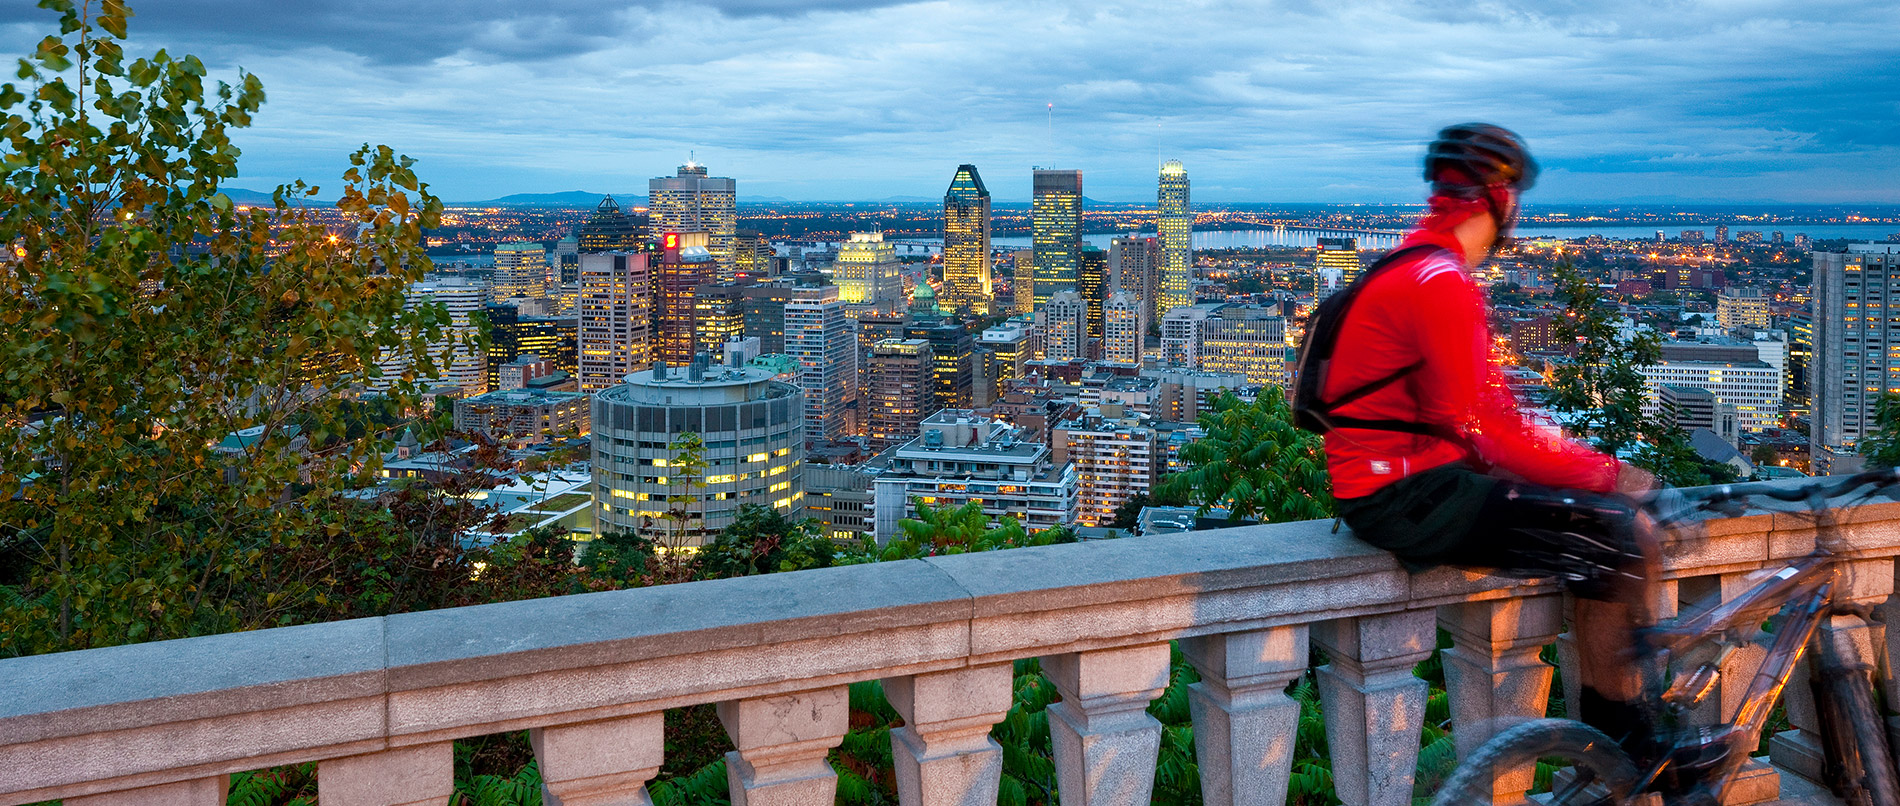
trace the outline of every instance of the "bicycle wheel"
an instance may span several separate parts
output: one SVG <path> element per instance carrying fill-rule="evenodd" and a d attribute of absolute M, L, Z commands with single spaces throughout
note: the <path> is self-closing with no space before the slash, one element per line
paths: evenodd
<path fill-rule="evenodd" d="M 1553 786 L 1549 806 L 1615 806 L 1627 800 L 1639 774 L 1631 760 L 1615 742 L 1596 729 L 1577 721 L 1561 719 L 1539 719 L 1514 726 L 1497 734 L 1461 762 L 1434 797 L 1433 806 L 1465 806 L 1490 802 L 1496 769 L 1514 769 L 1548 759 L 1575 770 L 1572 779 Z"/>
<path fill-rule="evenodd" d="M 1866 672 L 1828 663 L 1838 673 L 1821 675 L 1818 693 L 1824 698 L 1821 707 L 1823 719 L 1830 723 L 1823 726 L 1823 738 L 1833 737 L 1833 742 L 1842 749 L 1829 764 L 1837 793 L 1850 806 L 1900 806 L 1900 786 L 1886 736 L 1886 726 L 1873 700 L 1871 679 Z"/>

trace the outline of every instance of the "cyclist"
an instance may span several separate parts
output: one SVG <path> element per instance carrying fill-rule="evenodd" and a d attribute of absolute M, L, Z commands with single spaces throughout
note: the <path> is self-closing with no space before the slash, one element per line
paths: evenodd
<path fill-rule="evenodd" d="M 1582 660 L 1580 718 L 1615 738 L 1647 736 L 1650 718 L 1634 703 L 1642 691 L 1631 653 L 1649 572 L 1630 503 L 1621 495 L 1652 488 L 1651 474 L 1535 426 L 1524 417 L 1491 355 L 1486 300 L 1470 272 L 1509 240 L 1521 193 L 1532 186 L 1538 169 L 1518 135 L 1497 126 L 1466 124 L 1445 128 L 1427 150 L 1425 177 L 1431 184 L 1430 207 L 1390 265 L 1368 278 L 1338 324 L 1338 343 L 1320 388 L 1322 400 L 1345 400 L 1324 440 L 1340 516 L 1361 539 L 1393 552 L 1413 569 L 1445 564 L 1505 569 L 1529 575 L 1564 577 L 1576 595 L 1575 632 Z M 1355 400 L 1351 394 L 1389 378 L 1397 379 Z"/>

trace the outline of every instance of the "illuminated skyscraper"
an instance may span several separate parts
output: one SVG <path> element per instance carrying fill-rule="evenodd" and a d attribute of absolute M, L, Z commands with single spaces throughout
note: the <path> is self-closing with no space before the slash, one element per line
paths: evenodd
<path fill-rule="evenodd" d="M 903 306 L 903 285 L 900 262 L 896 259 L 894 247 L 885 243 L 881 232 L 850 233 L 849 240 L 840 246 L 833 270 L 833 279 L 838 285 L 840 299 L 849 305 L 875 309 L 879 313 L 895 313 Z"/>
<path fill-rule="evenodd" d="M 1145 306 L 1147 321 L 1159 321 L 1165 310 L 1160 310 L 1159 282 L 1160 243 L 1158 238 L 1131 234 L 1112 238 L 1108 258 L 1108 285 L 1110 294 L 1116 291 L 1128 291 Z"/>
<path fill-rule="evenodd" d="M 621 251 L 627 252 L 644 251 L 646 247 L 648 217 L 624 214 L 612 196 L 606 196 L 599 203 L 595 211 L 577 229 L 578 251 L 583 253 L 592 252 Z"/>
<path fill-rule="evenodd" d="M 1322 237 L 1317 239 L 1317 249 L 1315 257 L 1315 299 L 1322 299 L 1345 287 L 1357 278 L 1361 270 L 1360 259 L 1355 238 L 1340 238 Z"/>
<path fill-rule="evenodd" d="M 1104 305 L 1104 324 L 1103 361 L 1125 365 L 1140 365 L 1142 346 L 1147 328 L 1146 306 L 1129 291 L 1118 291 L 1111 295 Z"/>
<path fill-rule="evenodd" d="M 653 281 L 656 324 L 654 344 L 654 358 L 676 366 L 684 366 L 691 363 L 696 346 L 694 323 L 694 292 L 700 285 L 714 282 L 715 264 L 707 246 L 708 232 L 668 232 L 663 235 L 661 257 Z"/>
<path fill-rule="evenodd" d="M 1064 291 L 1076 291 L 1081 252 L 1081 213 L 1082 175 L 1081 171 L 1036 169 L 1033 174 L 1032 239 L 1034 251 L 1034 273 L 1033 304 L 1038 309 L 1055 294 Z"/>
<path fill-rule="evenodd" d="M 710 241 L 706 246 L 716 266 L 717 280 L 731 279 L 735 271 L 734 244 L 736 233 L 736 181 L 730 178 L 709 176 L 705 166 L 690 163 L 679 167 L 676 177 L 655 177 L 649 181 L 649 213 L 652 228 L 660 232 L 706 232 Z"/>
<path fill-rule="evenodd" d="M 772 261 L 774 250 L 763 233 L 752 230 L 737 230 L 734 241 L 734 279 L 762 279 L 772 275 Z"/>
<path fill-rule="evenodd" d="M 1037 312 L 1037 324 L 1043 335 L 1045 359 L 1052 361 L 1087 360 L 1088 333 L 1088 306 L 1076 291 L 1063 291 L 1056 295 Z"/>
<path fill-rule="evenodd" d="M 867 425 L 871 448 L 878 449 L 905 442 L 916 436 L 920 421 L 940 408 L 932 383 L 933 356 L 929 341 L 921 339 L 893 339 L 881 340 L 873 345 L 870 355 L 869 390 Z"/>
<path fill-rule="evenodd" d="M 1080 255 L 1077 289 L 1087 307 L 1088 334 L 1090 338 L 1101 339 L 1103 330 L 1103 307 L 1108 294 L 1107 281 L 1107 253 L 1092 246 L 1085 246 Z"/>
<path fill-rule="evenodd" d="M 991 199 L 974 165 L 964 164 L 959 166 L 944 199 L 944 254 L 945 302 L 950 308 L 985 315 L 991 310 L 992 283 L 990 255 L 991 248 L 990 233 Z"/>
<path fill-rule="evenodd" d="M 580 259 L 579 333 L 578 378 L 582 392 L 596 392 L 621 383 L 623 376 L 648 367 L 651 357 L 652 302 L 651 298 L 650 255 L 646 253 L 616 251 L 581 253 Z"/>
<path fill-rule="evenodd" d="M 500 389 L 500 367 L 523 355 L 534 355 L 550 363 L 554 371 L 567 372 L 570 377 L 578 377 L 577 319 L 573 317 L 541 317 L 521 316 L 517 306 L 506 304 L 490 304 L 483 308 L 489 322 L 489 342 L 486 372 L 490 389 Z"/>
<path fill-rule="evenodd" d="M 512 242 L 498 245 L 494 250 L 495 274 L 491 293 L 498 300 L 519 296 L 542 298 L 547 297 L 547 283 L 548 267 L 546 247 L 538 242 Z"/>
<path fill-rule="evenodd" d="M 847 411 L 858 398 L 857 344 L 836 285 L 794 289 L 791 298 L 784 306 L 784 333 L 785 353 L 800 363 L 799 385 L 805 397 L 806 435 L 812 439 L 843 439 L 854 430 Z"/>
<path fill-rule="evenodd" d="M 1159 172 L 1157 230 L 1161 247 L 1160 282 L 1160 309 L 1164 312 L 1175 307 L 1193 304 L 1193 270 L 1191 234 L 1194 217 L 1190 211 L 1189 179 L 1182 164 L 1174 159 L 1163 164 Z"/>

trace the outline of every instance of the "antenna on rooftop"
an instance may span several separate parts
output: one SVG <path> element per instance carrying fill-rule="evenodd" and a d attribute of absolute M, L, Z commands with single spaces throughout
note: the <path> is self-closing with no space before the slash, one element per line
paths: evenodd
<path fill-rule="evenodd" d="M 1051 149 L 1051 166 L 1053 167 L 1055 163 L 1054 155 L 1056 150 L 1053 129 L 1053 102 L 1047 103 L 1048 129 L 1047 133 L 1049 145 Z"/>

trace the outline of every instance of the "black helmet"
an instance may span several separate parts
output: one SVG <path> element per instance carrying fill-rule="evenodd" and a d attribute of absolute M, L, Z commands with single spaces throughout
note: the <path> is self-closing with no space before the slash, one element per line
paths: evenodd
<path fill-rule="evenodd" d="M 1430 145 L 1425 159 L 1424 178 L 1432 184 L 1432 194 L 1475 199 L 1489 186 L 1504 185 L 1519 193 L 1533 187 L 1539 169 L 1520 138 L 1509 130 L 1489 124 L 1467 123 L 1444 128 Z"/>

